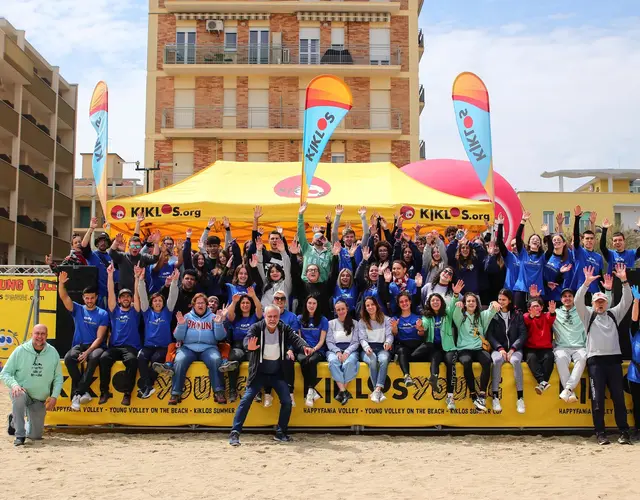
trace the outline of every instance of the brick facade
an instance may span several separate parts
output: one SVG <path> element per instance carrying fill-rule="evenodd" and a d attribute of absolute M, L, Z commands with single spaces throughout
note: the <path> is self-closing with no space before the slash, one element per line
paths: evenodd
<path fill-rule="evenodd" d="M 296 162 L 300 160 L 300 156 L 299 153 L 301 145 L 300 146 L 301 141 L 293 140 L 269 140 L 269 162 Z"/>
<path fill-rule="evenodd" d="M 368 140 L 358 140 L 356 141 L 346 141 L 345 152 L 345 161 L 351 163 L 365 163 L 370 161 L 370 145 Z"/>
<path fill-rule="evenodd" d="M 395 51 L 399 48 L 401 52 L 401 71 L 409 71 L 409 40 L 412 40 L 413 45 L 417 46 L 417 33 L 409 34 L 409 18 L 406 16 L 392 16 L 391 21 L 391 32 L 390 36 L 392 57 L 393 62 L 395 55 Z"/>
<path fill-rule="evenodd" d="M 156 162 L 165 163 L 173 163 L 173 146 L 171 140 L 162 140 L 164 141 L 157 140 L 154 144 L 154 165 Z M 153 172 L 154 178 L 153 189 L 155 190 L 167 185 L 167 179 L 171 183 L 173 167 L 169 166 L 162 166 L 160 171 Z"/>
<path fill-rule="evenodd" d="M 353 109 L 346 115 L 345 122 L 347 128 L 364 129 L 370 127 L 370 114 L 369 110 L 371 106 L 370 97 L 370 82 L 368 77 L 345 77 L 343 81 L 350 87 L 353 98 Z"/>
<path fill-rule="evenodd" d="M 176 40 L 176 17 L 172 14 L 167 14 L 165 15 L 158 15 L 158 31 L 157 64 L 157 68 L 162 69 L 164 58 L 165 45 L 169 44 L 175 44 Z"/>
<path fill-rule="evenodd" d="M 269 82 L 269 105 L 270 115 L 269 120 L 271 128 L 297 128 L 300 122 L 298 113 L 299 101 L 299 84 L 298 77 L 270 77 Z"/>
<path fill-rule="evenodd" d="M 237 128 L 248 128 L 248 77 L 237 77 L 236 100 L 237 111 L 236 118 L 236 124 Z"/>
<path fill-rule="evenodd" d="M 271 14 L 270 19 L 270 24 L 269 28 L 271 33 L 280 32 L 282 33 L 282 45 L 291 49 L 295 49 L 295 53 L 297 54 L 299 35 L 299 23 L 295 14 L 292 15 L 288 14 Z"/>
<path fill-rule="evenodd" d="M 401 113 L 402 133 L 405 135 L 410 134 L 410 87 L 408 78 L 391 78 L 391 95 L 390 100 L 392 109 L 400 111 Z"/>
<path fill-rule="evenodd" d="M 411 162 L 410 161 L 410 141 L 392 141 L 392 145 L 391 160 L 394 165 L 399 168 L 400 168 Z"/>
<path fill-rule="evenodd" d="M 236 140 L 236 161 L 240 162 L 244 162 L 248 161 L 248 146 L 246 140 Z"/>
<path fill-rule="evenodd" d="M 222 128 L 222 110 L 224 94 L 224 77 L 196 77 L 195 102 L 196 109 L 195 118 L 195 124 L 196 128 L 206 127 L 213 128 Z"/>
<path fill-rule="evenodd" d="M 354 60 L 354 64 L 369 64 L 369 54 L 370 50 L 369 43 L 369 22 L 348 22 L 345 27 L 345 44 Z"/>
<path fill-rule="evenodd" d="M 158 77 L 156 80 L 156 103 L 155 126 L 155 132 L 159 134 L 162 124 L 163 111 L 166 107 L 170 109 L 174 107 L 174 81 L 173 77 Z M 172 125 L 173 121 L 173 117 L 169 116 L 169 121 L 168 125 Z"/>
<path fill-rule="evenodd" d="M 212 163 L 222 158 L 222 142 L 215 139 L 198 139 L 194 141 L 194 173 L 208 167 Z"/>

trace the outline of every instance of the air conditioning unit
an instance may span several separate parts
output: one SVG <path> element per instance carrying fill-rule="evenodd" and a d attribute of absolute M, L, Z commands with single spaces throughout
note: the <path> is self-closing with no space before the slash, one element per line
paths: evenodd
<path fill-rule="evenodd" d="M 207 20 L 206 23 L 206 31 L 210 32 L 215 31 L 219 32 L 224 30 L 224 22 L 221 20 Z"/>

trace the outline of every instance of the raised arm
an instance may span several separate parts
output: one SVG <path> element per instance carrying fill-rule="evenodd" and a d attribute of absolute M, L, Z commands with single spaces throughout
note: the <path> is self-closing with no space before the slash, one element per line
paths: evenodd
<path fill-rule="evenodd" d="M 531 214 L 527 211 L 524 211 L 522 217 L 521 222 L 516 233 L 516 246 L 518 253 L 522 251 L 523 247 L 524 247 L 523 238 L 524 229 L 526 221 L 528 221 Z"/>
<path fill-rule="evenodd" d="M 83 249 L 85 248 L 89 248 L 90 246 L 91 241 L 91 237 L 93 233 L 97 227 L 98 223 L 98 221 L 96 217 L 91 218 L 89 229 L 86 232 L 84 236 L 81 244 Z"/>
<path fill-rule="evenodd" d="M 169 311 L 173 311 L 177 302 L 179 294 L 179 289 L 178 285 L 180 273 L 178 269 L 175 269 L 170 277 L 171 282 L 169 288 L 169 292 L 166 301 L 167 306 L 166 306 Z"/>
<path fill-rule="evenodd" d="M 65 307 L 69 312 L 72 312 L 74 307 L 73 302 L 66 290 L 66 284 L 69 279 L 67 272 L 61 271 L 58 277 L 58 288 L 59 296 Z"/>
<path fill-rule="evenodd" d="M 604 259 L 608 261 L 609 251 L 607 245 L 607 232 L 610 225 L 609 221 L 605 218 L 602 225 L 602 232 L 600 238 L 599 246 Z M 608 272 L 610 273 L 613 271 L 608 268 Z"/>
<path fill-rule="evenodd" d="M 363 205 L 358 211 L 361 221 L 363 230 L 363 234 L 360 245 L 363 250 L 367 245 L 370 234 L 369 227 L 366 216 L 367 212 L 367 208 Z"/>
<path fill-rule="evenodd" d="M 335 216 L 332 230 L 331 235 L 331 242 L 335 242 L 339 241 L 339 236 L 338 232 L 340 221 L 340 219 L 344 209 L 342 205 L 340 204 L 335 207 Z"/>
<path fill-rule="evenodd" d="M 113 274 L 115 269 L 112 262 L 107 269 L 108 278 L 107 282 L 108 298 L 108 307 L 109 311 L 113 312 L 117 305 L 117 301 L 115 291 L 115 286 Z"/>
<path fill-rule="evenodd" d="M 136 311 L 139 312 L 141 311 L 141 299 L 139 293 L 139 284 L 141 280 L 144 284 L 144 279 L 145 269 L 138 266 L 134 267 L 134 274 L 135 278 L 134 285 L 134 289 L 133 306 Z"/>
<path fill-rule="evenodd" d="M 508 254 L 508 250 L 504 242 L 504 217 L 502 213 L 500 213 L 497 220 L 498 226 L 496 240 L 499 249 L 503 259 L 507 259 L 506 258 Z"/>
<path fill-rule="evenodd" d="M 574 208 L 574 221 L 573 236 L 573 240 L 574 250 L 581 248 L 580 227 L 580 220 L 583 214 L 584 213 L 579 205 Z"/>
<path fill-rule="evenodd" d="M 136 281 L 136 289 L 140 304 L 140 308 L 144 313 L 149 309 L 149 305 L 148 296 L 145 283 L 144 274 L 139 278 L 136 276 L 137 283 Z"/>

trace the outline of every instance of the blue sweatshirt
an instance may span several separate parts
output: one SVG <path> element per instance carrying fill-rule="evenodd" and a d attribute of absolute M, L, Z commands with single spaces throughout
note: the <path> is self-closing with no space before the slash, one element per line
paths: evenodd
<path fill-rule="evenodd" d="M 226 333 L 222 324 L 218 323 L 214 323 L 214 316 L 208 308 L 203 316 L 198 316 L 194 310 L 191 311 L 184 316 L 186 321 L 182 324 L 178 324 L 175 331 L 175 337 L 177 341 L 182 341 L 185 346 L 195 352 L 202 352 L 211 347 L 217 347 L 218 342 L 226 339 Z"/>
<path fill-rule="evenodd" d="M 528 292 L 531 285 L 535 283 L 543 296 L 545 290 L 543 280 L 543 273 L 545 262 L 544 252 L 540 251 L 538 254 L 530 253 L 524 246 L 520 251 L 518 257 L 520 261 L 520 270 L 518 278 L 514 287 L 514 291 Z"/>
<path fill-rule="evenodd" d="M 424 336 L 420 336 L 416 327 L 416 323 L 422 320 L 421 316 L 412 313 L 407 317 L 400 316 L 396 318 L 398 322 L 397 329 L 398 330 L 396 338 L 401 341 L 414 341 L 418 340 L 420 341 L 424 340 Z"/>

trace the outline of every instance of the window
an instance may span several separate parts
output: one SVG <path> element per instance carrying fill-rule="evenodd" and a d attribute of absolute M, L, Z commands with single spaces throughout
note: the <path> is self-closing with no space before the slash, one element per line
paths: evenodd
<path fill-rule="evenodd" d="M 590 223 L 589 219 L 590 215 L 590 212 L 583 212 L 583 214 L 581 218 L 580 217 L 579 225 L 580 231 L 581 233 L 588 229 L 590 229 Z"/>
<path fill-rule="evenodd" d="M 195 100 L 195 89 L 178 89 L 173 92 L 174 95 L 173 124 L 167 123 L 167 128 L 194 128 Z M 171 120 L 171 116 L 169 116 L 169 123 Z"/>
<path fill-rule="evenodd" d="M 548 226 L 550 232 L 553 232 L 555 227 L 555 215 L 553 211 L 543 211 L 543 220 L 542 222 Z"/>
<path fill-rule="evenodd" d="M 236 89 L 225 89 L 224 92 L 224 102 L 223 100 L 224 110 L 223 115 L 232 117 L 236 116 L 237 111 L 236 110 Z"/>
<path fill-rule="evenodd" d="M 331 163 L 344 163 L 345 161 L 345 154 L 343 153 L 331 153 Z"/>
<path fill-rule="evenodd" d="M 373 65 L 390 65 L 390 30 L 386 28 L 370 28 L 370 63 Z"/>
<path fill-rule="evenodd" d="M 249 64 L 269 64 L 269 29 L 251 29 L 249 33 Z"/>
<path fill-rule="evenodd" d="M 375 130 L 391 130 L 390 109 L 390 90 L 370 90 L 370 101 L 373 105 L 370 109 L 370 129 Z"/>
<path fill-rule="evenodd" d="M 223 155 L 223 160 L 226 161 L 235 161 L 236 159 L 236 153 L 234 152 L 224 152 Z"/>
<path fill-rule="evenodd" d="M 332 48 L 336 48 L 341 49 L 344 47 L 344 28 L 340 27 L 341 28 L 331 28 L 331 44 Z"/>
<path fill-rule="evenodd" d="M 569 211 L 565 211 L 564 214 L 564 219 L 563 223 L 566 227 L 567 226 L 571 223 L 571 212 Z"/>
<path fill-rule="evenodd" d="M 248 128 L 269 128 L 269 89 L 249 89 L 248 96 L 248 104 L 249 108 L 248 113 Z"/>
<path fill-rule="evenodd" d="M 622 214 L 619 212 L 615 212 L 614 215 L 614 226 L 620 228 L 622 225 Z"/>
<path fill-rule="evenodd" d="M 181 28 L 176 31 L 176 63 L 195 64 L 196 60 L 196 28 Z"/>
<path fill-rule="evenodd" d="M 225 28 L 224 39 L 224 48 L 225 52 L 235 52 L 237 49 L 237 28 Z"/>
<path fill-rule="evenodd" d="M 299 47 L 300 52 L 299 59 L 300 57 L 299 64 L 318 64 L 320 56 L 320 28 L 301 28 L 299 38 L 300 38 Z"/>
<path fill-rule="evenodd" d="M 253 162 L 269 162 L 268 153 L 264 152 L 251 152 L 249 153 L 248 154 L 248 161 Z"/>
<path fill-rule="evenodd" d="M 391 154 L 389 153 L 372 153 L 371 152 L 369 161 L 372 162 L 390 162 L 391 160 Z"/>
<path fill-rule="evenodd" d="M 84 228 L 88 228 L 90 224 L 91 215 L 90 212 L 90 207 L 81 206 L 80 209 L 80 226 L 78 227 Z"/>

